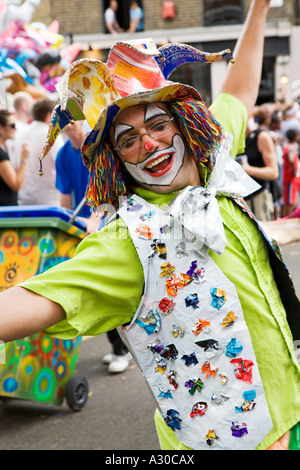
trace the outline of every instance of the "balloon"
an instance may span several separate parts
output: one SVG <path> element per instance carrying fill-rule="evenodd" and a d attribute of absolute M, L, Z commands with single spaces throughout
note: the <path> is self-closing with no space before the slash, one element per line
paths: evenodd
<path fill-rule="evenodd" d="M 20 52 L 17 55 L 15 60 L 22 68 L 27 60 L 32 60 L 36 59 L 38 55 L 36 51 L 35 51 L 31 49 L 27 48 L 25 49 L 24 49 Z"/>
<path fill-rule="evenodd" d="M 48 27 L 48 31 L 53 33 L 58 34 L 59 32 L 59 22 L 56 20 L 54 20 Z"/>
<path fill-rule="evenodd" d="M 60 50 L 60 53 L 62 60 L 63 61 L 69 65 L 67 67 L 74 61 L 80 52 L 81 50 L 81 43 L 77 42 L 65 47 Z"/>
<path fill-rule="evenodd" d="M 5 54 L 0 57 L 0 70 L 3 72 L 11 71 L 16 71 L 22 78 L 26 79 L 27 76 L 25 72 L 21 66 L 14 60 L 8 57 Z"/>
<path fill-rule="evenodd" d="M 21 6 L 11 4 L 7 4 L 5 8 L 2 11 L 0 22 L 0 35 L 11 23 L 16 22 L 22 23 L 23 25 L 30 22 L 35 9 L 39 4 L 41 0 L 26 0 Z"/>
<path fill-rule="evenodd" d="M 44 23 L 38 22 L 29 23 L 33 12 L 41 0 L 24 0 L 20 8 L 16 5 L 11 9 L 12 4 L 8 4 L 0 0 L 0 71 L 11 80 L 7 91 L 13 93 L 20 91 L 27 91 L 34 97 L 46 96 L 48 92 L 56 92 L 55 84 L 78 55 L 81 49 L 81 43 L 75 43 L 65 47 L 61 47 L 65 37 L 59 33 L 59 23 L 56 19 L 47 27 Z M 7 21 L 15 16 L 16 20 Z"/>

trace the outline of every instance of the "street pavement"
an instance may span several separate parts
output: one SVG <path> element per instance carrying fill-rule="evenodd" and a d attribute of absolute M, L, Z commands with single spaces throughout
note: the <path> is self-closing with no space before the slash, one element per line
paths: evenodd
<path fill-rule="evenodd" d="M 85 376 L 88 381 L 90 391 L 88 400 L 83 409 L 79 412 L 72 411 L 65 402 L 60 407 L 25 401 L 17 400 L 0 401 L 0 450 L 105 450 L 109 451 L 120 450 L 159 450 L 159 445 L 156 434 L 153 418 L 155 407 L 154 400 L 146 384 L 138 367 L 133 363 L 125 373 L 111 376 L 101 361 L 102 356 L 110 350 L 110 346 L 105 334 L 100 337 L 83 338 L 82 344 L 76 368 L 76 374 Z M 299 274 L 300 254 L 300 243 L 294 243 L 281 248 L 286 262 L 294 281 L 296 291 L 300 297 L 300 278 Z"/>
<path fill-rule="evenodd" d="M 62 406 L 58 407 L 20 400 L 10 400 L 0 403 L 0 450 L 134 450 L 152 450 L 159 449 L 153 419 L 155 404 L 140 371 L 133 363 L 125 373 L 110 375 L 101 360 L 105 353 L 112 352 L 106 335 L 83 339 L 77 363 L 75 375 L 82 375 L 88 380 L 89 388 L 89 397 L 81 412 L 73 412 L 64 401 Z"/>
<path fill-rule="evenodd" d="M 300 296 L 300 242 L 296 243 L 292 243 L 281 247 L 282 254 L 285 261 L 292 277 L 296 292 L 299 298 Z"/>

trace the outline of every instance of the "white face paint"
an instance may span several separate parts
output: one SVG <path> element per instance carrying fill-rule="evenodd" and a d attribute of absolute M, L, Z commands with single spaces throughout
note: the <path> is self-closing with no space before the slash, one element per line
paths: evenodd
<path fill-rule="evenodd" d="M 171 185 L 181 168 L 183 164 L 185 152 L 185 145 L 180 135 L 177 134 L 173 136 L 172 147 L 161 149 L 153 153 L 142 162 L 136 163 L 129 163 L 124 158 L 124 163 L 127 170 L 130 174 L 137 182 L 145 184 L 149 186 L 167 186 Z"/>
<path fill-rule="evenodd" d="M 151 119 L 161 116 L 168 116 L 168 113 L 164 110 L 153 103 L 147 106 L 145 112 L 145 123 L 146 123 Z"/>
<path fill-rule="evenodd" d="M 116 126 L 115 132 L 114 134 L 115 142 L 117 142 L 119 137 L 123 134 L 127 132 L 128 132 L 133 129 L 132 126 L 124 124 L 120 124 Z"/>

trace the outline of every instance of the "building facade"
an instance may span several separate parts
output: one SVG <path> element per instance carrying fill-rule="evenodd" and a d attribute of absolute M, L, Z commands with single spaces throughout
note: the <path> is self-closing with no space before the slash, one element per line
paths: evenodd
<path fill-rule="evenodd" d="M 104 13 L 109 4 L 109 0 L 90 0 L 86 2 L 75 0 L 64 2 L 60 0 L 42 0 L 32 19 L 48 25 L 55 19 L 60 23 L 60 33 L 64 35 L 67 42 L 80 42 L 82 50 L 80 57 L 86 56 L 98 58 L 105 61 L 110 47 L 117 40 L 125 40 L 150 37 L 159 45 L 172 41 L 186 43 L 204 51 L 214 52 L 227 48 L 233 49 L 240 32 L 250 4 L 250 0 L 178 0 L 171 1 L 153 0 L 139 0 L 144 13 L 144 31 L 132 34 L 122 33 L 117 36 L 105 33 Z M 300 100 L 300 66 L 299 61 L 300 29 L 300 0 L 272 0 L 265 33 L 264 61 L 258 102 L 274 101 L 281 98 Z M 186 82 L 199 90 L 208 105 L 217 94 L 225 71 L 226 63 L 221 62 L 202 66 L 190 64 L 176 70 L 170 79 Z M 129 10 L 130 0 L 118 0 L 117 20 L 125 32 L 129 26 Z"/>

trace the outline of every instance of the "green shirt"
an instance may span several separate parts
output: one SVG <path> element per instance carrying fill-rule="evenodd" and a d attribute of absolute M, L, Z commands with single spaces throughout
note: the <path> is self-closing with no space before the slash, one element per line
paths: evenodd
<path fill-rule="evenodd" d="M 267 247 L 255 224 L 239 207 L 226 197 L 219 197 L 218 199 L 228 245 L 221 256 L 210 251 L 211 257 L 229 279 L 235 284 L 243 309 L 245 319 L 249 329 L 274 427 L 258 448 L 267 448 L 300 420 L 300 369 L 294 354 L 292 336 L 286 320 L 286 314 L 269 264 Z M 130 321 L 139 304 L 144 284 L 143 270 L 138 256 L 125 224 L 122 220 L 118 219 L 100 231 L 87 237 L 79 244 L 74 258 L 59 265 L 38 276 L 32 278 L 21 285 L 62 305 L 66 313 L 66 319 L 45 331 L 49 335 L 65 338 L 70 338 L 79 335 L 98 335 Z M 222 94 L 210 108 L 226 131 L 240 137 L 234 140 L 232 157 L 243 150 L 247 114 L 243 104 L 231 96 Z M 156 414 L 156 423 L 161 444 L 164 449 L 177 449 L 184 448 L 178 441 L 175 434 L 165 424 L 162 418 Z M 151 203 L 162 206 L 170 203 L 177 193 L 163 195 L 154 193 L 144 189 L 137 189 L 136 193 Z"/>

